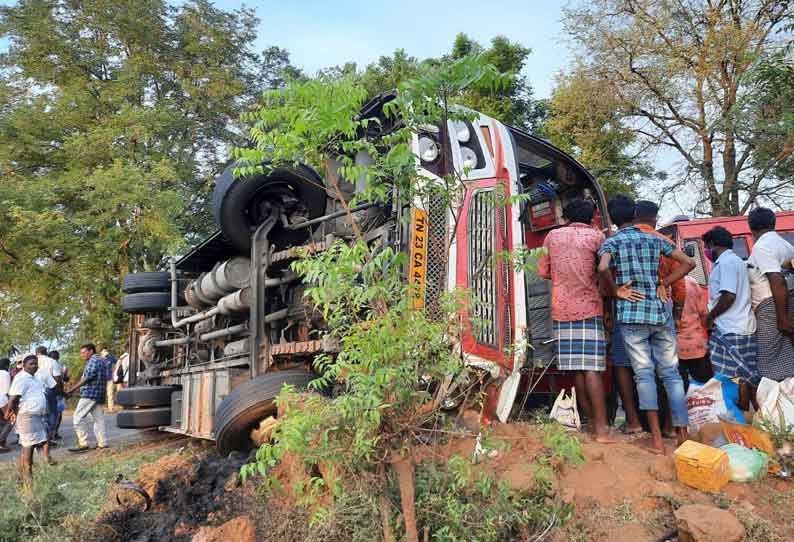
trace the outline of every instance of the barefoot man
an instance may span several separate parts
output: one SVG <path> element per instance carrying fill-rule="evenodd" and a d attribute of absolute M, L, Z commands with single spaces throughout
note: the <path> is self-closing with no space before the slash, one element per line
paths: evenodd
<path fill-rule="evenodd" d="M 47 420 L 47 406 L 45 394 L 45 384 L 38 379 L 34 377 L 38 369 L 38 357 L 33 354 L 27 354 L 23 360 L 23 371 L 16 375 L 8 393 L 9 401 L 6 407 L 6 415 L 13 423 L 15 419 L 20 444 L 22 448 L 19 458 L 20 477 L 24 486 L 29 489 L 32 483 L 33 453 L 35 448 L 41 448 L 44 460 L 49 464 L 56 463 L 49 457 L 49 444 Z"/>
<path fill-rule="evenodd" d="M 687 438 L 688 415 L 682 379 L 678 371 L 678 361 L 674 340 L 668 321 L 671 316 L 666 307 L 669 286 L 695 267 L 695 262 L 669 241 L 641 231 L 635 227 L 621 229 L 607 239 L 599 250 L 599 275 L 611 294 L 618 298 L 616 302 L 616 318 L 623 332 L 623 342 L 634 372 L 641 409 L 646 411 L 652 435 L 651 451 L 658 454 L 665 453 L 658 413 L 658 402 L 655 375 L 660 377 L 667 393 L 676 434 L 680 444 Z M 660 280 L 658 273 L 661 255 L 672 257 L 678 265 L 669 275 Z M 621 294 L 615 283 L 630 287 L 641 295 L 627 298 Z M 627 199 L 627 205 L 634 203 Z"/>
<path fill-rule="evenodd" d="M 564 207 L 564 217 L 570 221 L 567 226 L 549 232 L 544 243 L 547 252 L 539 259 L 538 271 L 539 275 L 552 281 L 552 318 L 558 354 L 557 362 L 559 370 L 574 372 L 577 395 L 590 422 L 596 441 L 604 443 L 616 442 L 609 435 L 602 375 L 606 368 L 606 340 L 603 319 L 603 301 L 599 292 L 596 270 L 596 254 L 605 236 L 591 225 L 595 207 L 591 202 L 581 199 L 574 199 Z"/>
<path fill-rule="evenodd" d="M 611 360 L 616 379 L 618 391 L 626 417 L 625 425 L 620 429 L 627 435 L 642 433 L 643 429 L 635 399 L 635 388 L 634 377 L 630 359 L 626 353 L 623 337 L 623 331 L 619 322 L 614 322 L 612 337 Z M 635 202 L 627 196 L 617 195 L 610 199 L 608 206 L 608 212 L 613 223 L 618 229 L 633 227 L 633 222 L 635 211 Z"/>

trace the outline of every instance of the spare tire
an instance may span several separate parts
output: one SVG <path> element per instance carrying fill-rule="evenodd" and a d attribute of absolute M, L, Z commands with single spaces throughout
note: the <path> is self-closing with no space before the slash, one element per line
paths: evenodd
<path fill-rule="evenodd" d="M 121 307 L 124 312 L 134 314 L 142 314 L 156 312 L 162 312 L 168 309 L 170 305 L 171 297 L 170 293 L 160 292 L 147 292 L 145 293 L 137 293 L 124 296 L 121 301 Z"/>
<path fill-rule="evenodd" d="M 154 408 L 123 410 L 116 415 L 116 422 L 118 427 L 128 429 L 137 429 L 164 426 L 171 425 L 171 407 Z"/>
<path fill-rule="evenodd" d="M 214 431 L 218 450 L 223 456 L 234 450 L 247 451 L 254 447 L 250 437 L 250 432 L 265 418 L 276 413 L 275 399 L 285 384 L 291 385 L 298 389 L 306 389 L 310 381 L 317 377 L 302 369 L 292 369 L 259 376 L 238 386 L 221 402 L 216 411 L 214 419 Z"/>
<path fill-rule="evenodd" d="M 137 273 L 130 273 L 125 276 L 122 283 L 122 292 L 127 293 L 156 292 L 171 292 L 170 272 L 139 272 Z"/>
<path fill-rule="evenodd" d="M 124 407 L 155 407 L 170 406 L 172 399 L 172 393 L 180 388 L 174 386 L 143 386 L 139 387 L 130 387 L 119 390 L 116 394 L 115 402 Z"/>
<path fill-rule="evenodd" d="M 326 192 L 322 178 L 310 167 L 303 165 L 294 168 L 282 167 L 275 168 L 267 174 L 258 174 L 236 179 L 233 172 L 236 165 L 231 165 L 217 178 L 212 199 L 212 207 L 215 220 L 226 238 L 243 254 L 250 254 L 251 237 L 255 231 L 274 211 L 274 205 L 282 207 L 288 215 L 301 215 L 308 220 L 322 216 L 326 208 Z M 311 228 L 286 230 L 279 221 L 274 226 L 269 235 L 270 242 L 278 249 L 301 244 L 307 240 L 311 233 Z"/>

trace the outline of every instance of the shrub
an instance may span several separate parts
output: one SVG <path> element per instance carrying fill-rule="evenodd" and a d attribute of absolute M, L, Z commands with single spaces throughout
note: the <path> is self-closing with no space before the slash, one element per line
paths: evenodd
<path fill-rule="evenodd" d="M 544 487 L 536 487 L 532 489 L 511 489 L 506 482 L 497 480 L 484 472 L 475 472 L 470 461 L 455 455 L 447 464 L 424 463 L 417 466 L 416 481 L 418 524 L 428 532 L 430 541 L 439 542 L 467 542 L 474 540 L 481 542 L 496 542 L 535 539 L 539 534 L 565 522 L 570 515 L 571 509 L 556 499 L 551 491 Z"/>

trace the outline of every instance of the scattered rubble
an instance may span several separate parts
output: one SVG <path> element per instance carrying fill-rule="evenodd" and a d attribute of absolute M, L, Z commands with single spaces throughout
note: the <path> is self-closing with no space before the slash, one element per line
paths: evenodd
<path fill-rule="evenodd" d="M 744 542 L 746 533 L 742 524 L 733 513 L 713 506 L 697 505 L 681 506 L 674 514 L 677 524 L 679 542 Z"/>
<path fill-rule="evenodd" d="M 256 542 L 256 529 L 251 519 L 245 516 L 240 516 L 230 520 L 218 527 L 201 527 L 192 538 L 191 542 Z"/>

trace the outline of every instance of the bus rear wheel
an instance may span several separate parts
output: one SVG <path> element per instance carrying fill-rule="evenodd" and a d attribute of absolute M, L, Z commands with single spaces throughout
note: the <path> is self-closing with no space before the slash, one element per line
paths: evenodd
<path fill-rule="evenodd" d="M 275 416 L 277 409 L 275 400 L 285 384 L 300 390 L 307 390 L 309 383 L 317 376 L 303 369 L 290 369 L 261 375 L 238 386 L 221 402 L 216 411 L 214 429 L 217 447 L 221 455 L 226 455 L 232 451 L 248 451 L 254 447 L 250 432 L 258 427 L 261 421 L 270 416 Z"/>

